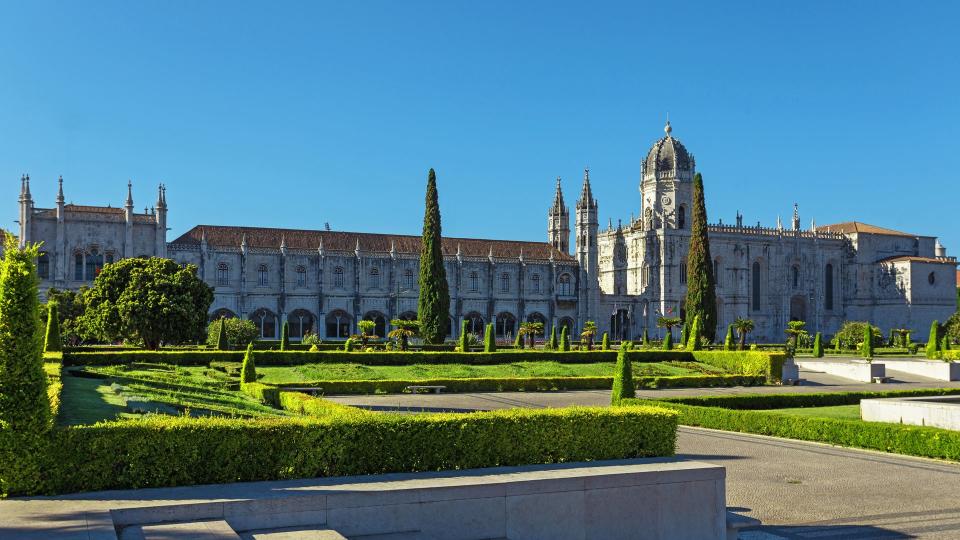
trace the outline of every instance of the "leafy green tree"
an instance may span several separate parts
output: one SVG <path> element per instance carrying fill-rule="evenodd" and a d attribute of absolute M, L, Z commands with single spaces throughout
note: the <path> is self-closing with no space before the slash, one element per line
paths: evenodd
<path fill-rule="evenodd" d="M 691 233 L 687 261 L 687 282 L 686 313 L 688 319 L 700 317 L 702 334 L 711 342 L 715 341 L 717 317 L 715 276 L 713 274 L 713 262 L 710 251 L 703 182 L 701 174 L 697 173 L 694 177 L 691 214 Z"/>
<path fill-rule="evenodd" d="M 602 336 L 602 350 L 606 351 L 611 349 L 610 348 L 609 337 L 607 332 L 604 332 Z"/>
<path fill-rule="evenodd" d="M 881 330 L 865 321 L 845 321 L 834 337 L 835 340 L 839 340 L 842 349 L 847 350 L 858 350 L 862 348 L 862 344 L 865 334 L 864 328 L 871 328 L 872 340 L 874 346 L 882 343 L 883 337 Z"/>
<path fill-rule="evenodd" d="M 862 347 L 861 351 L 864 358 L 873 358 L 874 354 L 874 346 L 873 341 L 874 335 L 871 328 L 868 326 L 864 328 L 864 334 Z"/>
<path fill-rule="evenodd" d="M 484 345 L 484 352 L 496 352 L 495 328 L 493 323 L 488 323 L 485 328 Z"/>
<path fill-rule="evenodd" d="M 734 322 L 733 325 L 739 336 L 739 350 L 744 350 L 746 342 L 746 335 L 754 330 L 755 324 L 751 319 L 742 318 L 738 317 Z"/>
<path fill-rule="evenodd" d="M 47 316 L 47 322 L 44 346 L 44 352 L 58 352 L 62 350 L 62 345 L 61 341 L 58 308 L 56 303 L 52 303 L 48 305 Z"/>
<path fill-rule="evenodd" d="M 595 337 L 598 330 L 595 321 L 587 321 L 584 325 L 583 331 L 581 333 L 581 340 L 585 341 L 587 350 L 592 350 L 593 341 Z"/>
<path fill-rule="evenodd" d="M 938 358 L 939 354 L 939 320 L 934 320 L 931 325 L 930 333 L 926 349 L 926 357 L 932 359 Z"/>
<path fill-rule="evenodd" d="M 570 343 L 568 333 L 568 329 L 566 325 L 561 328 L 560 343 L 560 350 L 564 352 L 570 351 Z"/>
<path fill-rule="evenodd" d="M 442 251 L 442 230 L 435 171 L 431 168 L 428 174 L 420 260 L 418 316 L 421 337 L 427 344 L 441 344 L 448 332 L 450 303 L 449 291 Z"/>
<path fill-rule="evenodd" d="M 419 332 L 419 321 L 412 320 L 395 319 L 390 322 L 394 329 L 389 332 L 387 337 L 394 339 L 397 343 L 399 350 L 403 351 L 407 351 L 409 346 L 409 339 L 416 336 Z"/>
<path fill-rule="evenodd" d="M 224 329 L 227 347 L 244 347 L 255 340 L 259 335 L 259 331 L 253 321 L 233 317 L 229 318 L 221 318 L 220 320 L 209 323 L 207 331 L 207 346 L 219 349 L 220 331 L 221 327 Z"/>
<path fill-rule="evenodd" d="M 288 321 L 284 321 L 282 325 L 281 330 L 280 350 L 283 351 L 288 350 L 290 345 L 289 338 L 289 325 Z"/>
<path fill-rule="evenodd" d="M 672 328 L 681 324 L 681 319 L 674 317 L 659 317 L 656 325 L 666 329 L 665 337 L 662 346 L 663 350 L 672 350 Z"/>
<path fill-rule="evenodd" d="M 559 350 L 559 343 L 557 338 L 556 325 L 551 328 L 551 335 L 549 341 L 548 348 L 551 350 Z"/>
<path fill-rule="evenodd" d="M 620 404 L 623 399 L 628 398 L 634 398 L 636 390 L 632 372 L 632 364 L 629 358 L 629 345 L 625 344 L 621 346 L 617 356 L 611 398 L 611 404 L 615 406 Z"/>
<path fill-rule="evenodd" d="M 100 338 L 109 341 L 125 340 L 143 343 L 146 348 L 157 349 L 162 342 L 173 344 L 199 340 L 207 323 L 207 312 L 213 299 L 213 290 L 199 278 L 193 265 L 182 267 L 170 259 L 154 257 L 150 258 L 128 258 L 105 266 L 95 279 L 93 285 L 84 295 L 86 310 L 83 317 L 88 328 Z"/>
<path fill-rule="evenodd" d="M 701 349 L 700 341 L 701 339 L 701 320 L 699 314 L 694 318 L 687 344 L 685 345 L 685 349 L 693 351 Z"/>
<path fill-rule="evenodd" d="M 727 329 L 727 333 L 724 342 L 724 351 L 733 351 L 735 348 L 735 343 L 733 325 L 729 324 Z"/>
<path fill-rule="evenodd" d="M 814 357 L 820 358 L 824 357 L 824 349 L 822 341 L 822 332 L 817 332 L 815 336 L 812 353 Z"/>
<path fill-rule="evenodd" d="M 241 384 L 256 382 L 257 378 L 255 364 L 253 345 L 251 342 L 247 347 L 241 367 Z"/>
<path fill-rule="evenodd" d="M 219 328 L 217 336 L 217 341 L 216 346 L 217 350 L 229 350 L 230 346 L 229 341 L 227 337 L 225 318 L 221 317 L 219 321 Z"/>
<path fill-rule="evenodd" d="M 461 331 L 459 337 L 459 350 L 462 352 L 469 352 L 469 334 L 468 330 L 469 326 L 469 321 L 465 318 L 461 323 Z"/>

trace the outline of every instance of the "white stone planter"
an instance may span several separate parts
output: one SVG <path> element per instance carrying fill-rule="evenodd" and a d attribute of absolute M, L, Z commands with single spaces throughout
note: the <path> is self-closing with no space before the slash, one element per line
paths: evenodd
<path fill-rule="evenodd" d="M 864 360 L 837 361 L 827 360 L 814 360 L 804 359 L 802 360 L 795 360 L 796 364 L 805 369 L 812 371 L 820 372 L 860 382 L 872 382 L 876 378 L 885 378 L 885 365 L 878 363 L 871 363 Z"/>
<path fill-rule="evenodd" d="M 960 380 L 960 363 L 935 360 L 888 360 L 884 359 L 876 361 L 883 364 L 890 370 L 902 372 L 938 380 L 945 381 L 955 381 Z"/>

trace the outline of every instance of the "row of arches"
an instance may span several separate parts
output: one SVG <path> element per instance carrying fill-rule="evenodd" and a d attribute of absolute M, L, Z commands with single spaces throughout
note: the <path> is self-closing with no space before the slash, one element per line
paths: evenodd
<path fill-rule="evenodd" d="M 353 335 L 354 317 L 342 310 L 334 310 L 326 315 L 323 327 L 325 339 L 345 339 Z M 248 319 L 256 325 L 261 339 L 276 339 L 280 337 L 280 316 L 266 308 L 260 308 L 249 314 Z M 297 309 L 287 315 L 290 339 L 297 340 L 301 339 L 306 335 L 318 331 L 316 317 L 306 309 Z M 494 318 L 496 338 L 513 338 L 519 329 L 518 318 L 509 312 L 502 312 Z M 373 333 L 381 338 L 388 333 L 388 318 L 383 313 L 376 311 L 369 311 L 360 319 L 373 321 L 375 325 Z M 467 314 L 462 318 L 468 322 L 468 332 L 478 335 L 483 335 L 487 322 L 482 314 L 474 311 Z M 237 314 L 226 308 L 219 308 L 211 314 L 211 321 L 223 318 L 236 318 Z M 547 328 L 547 320 L 542 314 L 535 312 L 527 316 L 527 322 L 540 322 L 546 332 Z M 574 330 L 574 320 L 568 316 L 558 320 L 558 327 L 568 327 L 568 333 Z M 417 316 L 416 312 L 409 311 L 400 314 L 397 318 L 403 320 L 415 320 Z M 454 328 L 460 328 L 452 317 L 450 323 L 451 335 Z"/>

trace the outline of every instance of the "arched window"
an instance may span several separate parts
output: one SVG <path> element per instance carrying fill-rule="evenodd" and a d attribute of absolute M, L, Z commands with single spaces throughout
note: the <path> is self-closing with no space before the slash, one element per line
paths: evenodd
<path fill-rule="evenodd" d="M 509 273 L 501 273 L 500 286 L 501 292 L 509 292 L 510 288 L 510 277 Z"/>
<path fill-rule="evenodd" d="M 41 252 L 38 256 L 37 265 L 37 269 L 38 275 L 40 279 L 49 279 L 49 255 L 45 252 Z"/>
<path fill-rule="evenodd" d="M 834 309 L 834 288 L 833 265 L 828 263 L 825 267 L 825 285 L 824 289 L 825 299 L 825 309 L 830 310 Z"/>
<path fill-rule="evenodd" d="M 344 271 L 343 267 L 337 266 L 334 271 L 334 287 L 340 288 L 344 288 Z"/>
<path fill-rule="evenodd" d="M 368 287 L 376 289 L 380 287 L 380 277 L 379 268 L 373 267 L 369 270 L 368 281 Z"/>
<path fill-rule="evenodd" d="M 260 338 L 268 339 L 272 339 L 276 338 L 276 317 L 274 313 L 269 310 L 264 308 L 260 308 L 251 315 L 250 319 L 257 327 L 259 332 Z"/>
<path fill-rule="evenodd" d="M 535 273 L 531 275 L 532 288 L 532 292 L 538 294 L 541 292 L 540 274 Z"/>
<path fill-rule="evenodd" d="M 479 292 L 479 277 L 477 272 L 471 272 L 469 275 L 469 292 Z"/>
<path fill-rule="evenodd" d="M 83 281 L 84 277 L 84 257 L 82 252 L 78 252 L 74 256 L 75 258 L 74 266 L 75 281 Z"/>
<path fill-rule="evenodd" d="M 306 287 L 306 268 L 301 265 L 296 267 L 296 283 L 297 287 Z"/>
<path fill-rule="evenodd" d="M 210 317 L 211 322 L 216 321 L 222 319 L 236 318 L 237 316 L 234 312 L 226 308 L 220 308 L 215 310 Z"/>
<path fill-rule="evenodd" d="M 404 273 L 403 286 L 405 289 L 412 290 L 414 286 L 414 278 L 412 269 L 407 269 Z"/>
<path fill-rule="evenodd" d="M 483 318 L 478 312 L 472 312 L 467 314 L 464 318 L 468 323 L 467 328 L 467 332 L 482 337 L 485 327 L 485 323 Z"/>
<path fill-rule="evenodd" d="M 752 266 L 751 277 L 752 286 L 751 289 L 751 302 L 752 310 L 757 311 L 761 310 L 761 293 L 760 288 L 761 286 L 760 263 L 755 261 Z"/>
<path fill-rule="evenodd" d="M 558 295 L 570 295 L 571 293 L 570 275 L 565 273 L 560 276 L 558 280 Z"/>
<path fill-rule="evenodd" d="M 269 283 L 268 268 L 266 264 L 261 264 L 258 268 L 258 286 L 267 286 Z"/>
<path fill-rule="evenodd" d="M 680 272 L 680 277 L 679 277 L 681 286 L 687 284 L 687 265 L 686 261 L 682 261 L 679 266 Z"/>
<path fill-rule="evenodd" d="M 103 255 L 97 248 L 93 248 L 86 257 L 85 261 L 86 273 L 85 277 L 87 281 L 93 281 L 102 269 L 103 265 Z"/>
<path fill-rule="evenodd" d="M 571 341 L 575 340 L 574 333 L 574 322 L 572 318 L 568 317 L 562 317 L 558 322 L 558 327 L 561 328 L 567 327 L 567 333 Z"/>
<path fill-rule="evenodd" d="M 226 263 L 222 262 L 218 264 L 217 269 L 216 278 L 218 286 L 224 286 L 228 285 L 229 279 L 229 267 Z"/>
<path fill-rule="evenodd" d="M 791 267 L 791 275 L 792 287 L 795 289 L 799 288 L 800 279 L 799 278 L 799 267 L 795 265 Z"/>
<path fill-rule="evenodd" d="M 527 322 L 539 323 L 542 325 L 542 329 L 539 334 L 540 336 L 544 336 L 547 330 L 546 325 L 546 318 L 541 314 L 537 312 L 533 312 L 527 316 Z"/>
<path fill-rule="evenodd" d="M 684 229 L 686 224 L 686 211 L 685 206 L 682 205 L 677 208 L 677 229 Z"/>
<path fill-rule="evenodd" d="M 385 337 L 387 331 L 386 328 L 386 320 L 384 314 L 377 312 L 368 312 L 362 319 L 372 321 L 375 323 L 373 334 L 380 338 Z"/>
<path fill-rule="evenodd" d="M 510 312 L 504 312 L 497 315 L 495 325 L 495 335 L 499 338 L 510 338 L 514 336 L 516 332 L 516 319 Z"/>
<path fill-rule="evenodd" d="M 349 337 L 352 317 L 342 310 L 335 310 L 326 316 L 326 338 L 344 339 Z"/>
<path fill-rule="evenodd" d="M 289 337 L 295 339 L 301 339 L 309 333 L 314 331 L 314 317 L 309 311 L 302 309 L 296 309 L 288 316 L 289 332 Z"/>

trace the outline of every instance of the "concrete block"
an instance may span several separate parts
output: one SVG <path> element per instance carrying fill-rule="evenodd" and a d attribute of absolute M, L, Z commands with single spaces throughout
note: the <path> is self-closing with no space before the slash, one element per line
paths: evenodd
<path fill-rule="evenodd" d="M 659 538 L 659 514 L 657 510 L 659 493 L 657 484 L 589 490 L 585 496 L 585 508 L 586 540 L 643 540 Z"/>
<path fill-rule="evenodd" d="M 885 365 L 887 370 L 896 371 L 933 379 L 944 381 L 955 381 L 960 380 L 960 363 L 954 362 L 946 362 L 938 360 L 897 360 L 877 359 L 874 363 L 881 363 Z"/>
<path fill-rule="evenodd" d="M 469 540 L 506 537 L 506 505 L 505 498 L 501 497 L 449 500 L 421 503 L 420 510 L 421 516 L 431 516 L 422 520 L 419 539 L 424 540 Z"/>
<path fill-rule="evenodd" d="M 405 504 L 366 506 L 354 506 L 327 509 L 327 528 L 334 529 L 349 537 L 367 535 L 403 532 L 419 531 L 421 524 L 420 503 L 409 503 Z"/>
<path fill-rule="evenodd" d="M 134 524 L 148 524 L 168 522 L 185 522 L 218 519 L 223 517 L 223 503 L 215 503 L 179 504 L 110 510 L 110 514 L 115 527 L 122 527 Z"/>
<path fill-rule="evenodd" d="M 144 526 L 141 527 L 145 540 L 240 540 L 239 535 L 223 520 L 213 520 L 205 521 Z"/>
<path fill-rule="evenodd" d="M 884 364 L 876 362 L 872 363 L 861 360 L 837 361 L 811 360 L 806 359 L 802 360 L 796 360 L 796 364 L 802 368 L 807 369 L 857 381 L 871 383 L 875 377 L 885 377 L 885 368 Z"/>
<path fill-rule="evenodd" d="M 290 512 L 273 512 L 238 514 L 231 515 L 224 518 L 235 531 L 248 531 L 253 530 L 308 526 L 326 526 L 327 516 L 327 510 L 321 510 Z"/>
<path fill-rule="evenodd" d="M 725 499 L 718 498 L 718 489 L 715 481 L 698 481 L 672 484 L 662 484 L 658 485 L 657 505 L 659 529 L 657 538 L 726 538 Z"/>
<path fill-rule="evenodd" d="M 582 490 L 548 493 L 506 496 L 506 537 L 511 539 L 536 540 L 586 540 L 585 518 L 585 494 Z"/>

